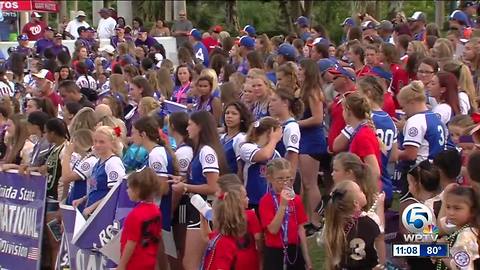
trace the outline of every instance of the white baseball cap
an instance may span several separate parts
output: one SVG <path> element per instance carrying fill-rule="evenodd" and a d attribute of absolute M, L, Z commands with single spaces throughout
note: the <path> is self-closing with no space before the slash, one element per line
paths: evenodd
<path fill-rule="evenodd" d="M 76 15 L 76 17 L 82 17 L 80 16 L 86 17 L 86 13 L 84 11 L 80 10 L 79 10 Z"/>

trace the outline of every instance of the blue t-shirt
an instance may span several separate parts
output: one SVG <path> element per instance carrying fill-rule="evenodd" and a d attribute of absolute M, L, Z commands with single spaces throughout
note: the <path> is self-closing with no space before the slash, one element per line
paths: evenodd
<path fill-rule="evenodd" d="M 193 47 L 194 51 L 194 55 L 196 59 L 198 59 L 202 62 L 205 67 L 208 67 L 209 63 L 209 58 L 208 51 L 204 44 L 201 42 L 196 42 L 196 43 Z"/>
<path fill-rule="evenodd" d="M 114 155 L 104 161 L 98 160 L 93 169 L 91 177 L 87 181 L 87 199 L 86 208 L 105 197 L 108 192 L 109 192 L 110 188 L 114 186 L 117 181 L 121 181 L 125 174 L 125 169 L 121 160 L 119 157 Z"/>

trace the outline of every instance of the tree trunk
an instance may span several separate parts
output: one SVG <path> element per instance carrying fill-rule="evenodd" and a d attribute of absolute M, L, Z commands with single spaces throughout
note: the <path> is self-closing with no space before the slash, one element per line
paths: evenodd
<path fill-rule="evenodd" d="M 238 17 L 237 8 L 237 0 L 228 0 L 230 1 L 226 1 L 226 20 L 228 27 L 238 30 L 240 29 L 240 25 Z"/>
<path fill-rule="evenodd" d="M 294 31 L 292 20 L 292 17 L 289 11 L 288 4 L 288 0 L 280 0 L 279 3 L 279 9 L 280 9 L 286 24 L 289 33 Z"/>
<path fill-rule="evenodd" d="M 291 19 L 293 22 L 297 18 L 301 16 L 302 16 L 302 9 L 300 1 L 291 1 L 291 0 L 289 1 L 289 5 L 291 12 Z"/>
<path fill-rule="evenodd" d="M 440 30 L 444 28 L 444 19 L 445 11 L 445 2 L 436 0 L 435 3 L 435 22 L 437 26 L 438 26 Z"/>
<path fill-rule="evenodd" d="M 394 0 L 390 0 L 388 3 L 388 10 L 387 17 L 388 19 L 392 19 L 396 16 L 397 12 L 401 11 L 403 7 L 403 1 Z M 406 14 L 406 16 L 410 16 L 408 15 Z"/>
<path fill-rule="evenodd" d="M 305 0 L 304 3 L 304 10 L 303 15 L 310 19 L 310 21 L 313 21 L 312 15 L 313 5 L 314 1 L 312 0 Z"/>

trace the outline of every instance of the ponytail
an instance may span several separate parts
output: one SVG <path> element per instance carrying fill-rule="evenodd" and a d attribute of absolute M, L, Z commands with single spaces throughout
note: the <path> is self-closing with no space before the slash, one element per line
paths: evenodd
<path fill-rule="evenodd" d="M 276 95 L 282 100 L 287 100 L 288 102 L 289 111 L 296 119 L 300 119 L 302 116 L 304 109 L 304 104 L 300 97 L 299 98 L 300 93 L 298 91 L 294 93 L 294 90 L 285 88 L 278 88 L 275 92 Z"/>

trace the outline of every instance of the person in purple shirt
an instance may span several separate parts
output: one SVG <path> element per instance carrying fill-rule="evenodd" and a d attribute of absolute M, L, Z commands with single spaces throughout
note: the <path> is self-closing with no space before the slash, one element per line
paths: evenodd
<path fill-rule="evenodd" d="M 52 48 L 51 46 L 50 48 L 52 52 L 55 56 L 57 56 L 61 53 L 60 52 L 64 51 L 68 53 L 70 55 L 69 49 L 66 46 L 62 45 L 62 34 L 60 33 L 56 33 L 54 37 L 53 44 Z"/>
<path fill-rule="evenodd" d="M 96 31 L 93 27 L 92 28 L 91 26 L 87 28 L 87 40 L 89 43 L 92 50 L 92 52 L 96 50 L 93 49 L 94 47 L 98 49 L 99 47 L 99 41 L 97 41 L 95 37 Z"/>
<path fill-rule="evenodd" d="M 89 55 L 92 51 L 91 44 L 88 38 L 90 34 L 87 32 L 87 28 L 83 26 L 80 26 L 77 30 L 79 35 L 78 39 L 75 42 L 75 47 L 83 46 L 83 47 L 87 48 L 87 51 Z"/>
<path fill-rule="evenodd" d="M 40 39 L 35 42 L 34 48 L 36 49 L 36 53 L 40 55 L 43 55 L 44 50 L 54 45 L 53 39 L 54 35 L 54 30 L 52 27 L 48 26 L 45 30 L 44 34 L 44 38 Z"/>
<path fill-rule="evenodd" d="M 410 28 L 410 29 L 414 36 L 414 40 L 420 41 L 424 41 L 424 40 L 426 36 L 426 14 L 420 11 L 416 11 L 408 20 Z"/>
<path fill-rule="evenodd" d="M 33 52 L 32 48 L 28 47 L 29 41 L 28 37 L 26 34 L 22 34 L 17 37 L 17 40 L 19 44 L 15 49 L 16 52 L 24 55 L 27 57 L 28 57 L 32 56 Z"/>
<path fill-rule="evenodd" d="M 111 45 L 116 49 L 118 45 L 118 43 L 125 42 L 133 41 L 133 39 L 125 34 L 125 26 L 120 24 L 117 24 L 116 29 L 115 27 L 116 35 L 111 37 L 110 42 Z"/>
<path fill-rule="evenodd" d="M 143 46 L 147 46 L 149 50 L 153 45 L 154 45 L 158 43 L 157 40 L 152 37 L 148 35 L 148 31 L 144 28 L 143 27 L 139 30 L 137 39 L 135 41 L 135 46 L 138 47 Z"/>

